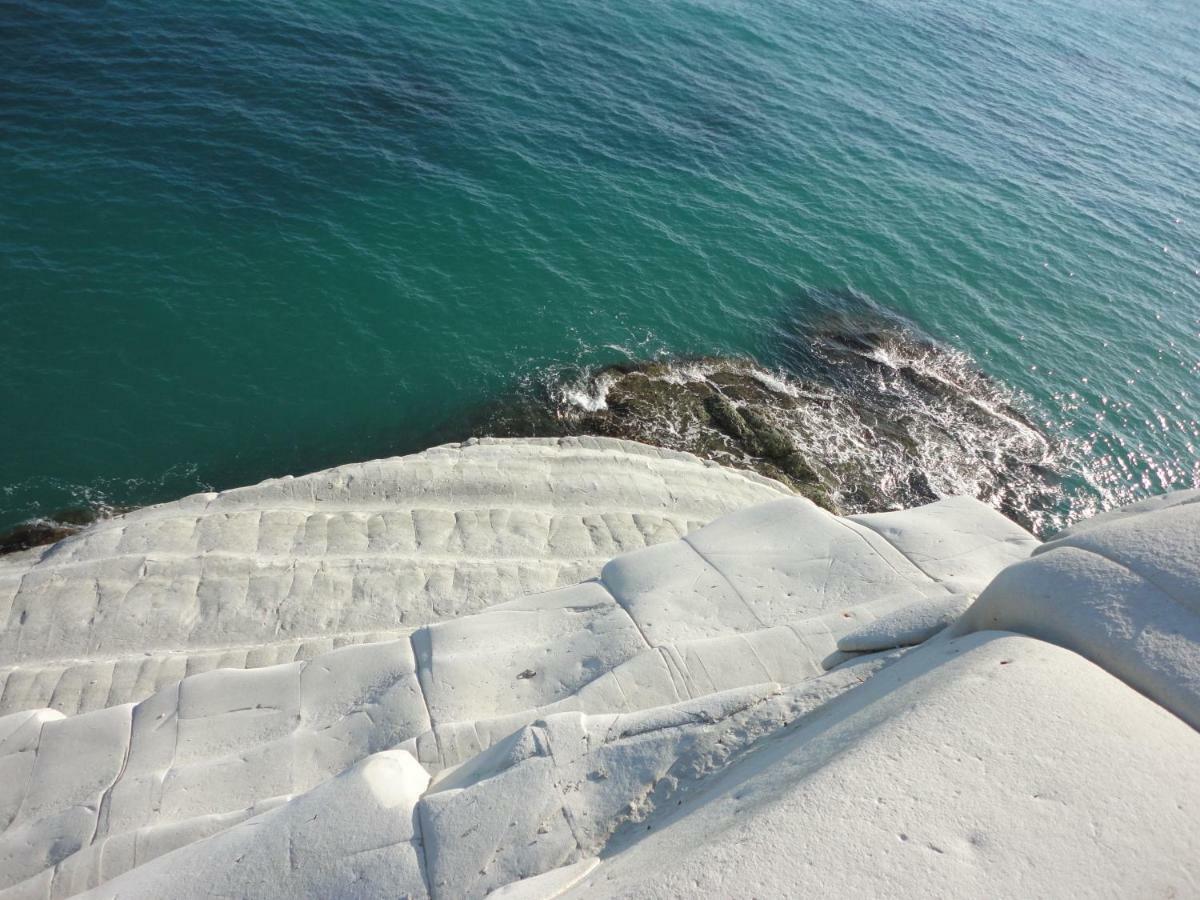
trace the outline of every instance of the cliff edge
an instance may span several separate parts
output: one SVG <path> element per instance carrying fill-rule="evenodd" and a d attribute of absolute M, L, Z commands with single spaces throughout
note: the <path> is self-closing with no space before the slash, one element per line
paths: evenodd
<path fill-rule="evenodd" d="M 37 555 L 0 566 L 11 602 L 0 644 L 8 715 L 0 717 L 0 897 L 523 897 L 882 895 L 1183 894 L 1197 891 L 1200 737 L 1200 492 L 1180 492 L 1085 522 L 1043 544 L 981 502 L 953 497 L 911 510 L 840 518 L 768 481 L 626 442 L 581 440 L 479 443 L 183 500 L 92 528 Z M 139 649 L 154 675 L 131 676 Z"/>

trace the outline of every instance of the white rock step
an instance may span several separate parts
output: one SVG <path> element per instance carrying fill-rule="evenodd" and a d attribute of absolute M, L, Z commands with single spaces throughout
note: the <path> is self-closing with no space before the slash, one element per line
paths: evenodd
<path fill-rule="evenodd" d="M 859 683 L 867 674 L 831 669 L 850 657 L 837 651 L 837 638 L 867 622 L 929 597 L 950 596 L 947 588 L 873 530 L 837 519 L 801 497 L 789 497 L 733 513 L 685 538 L 620 556 L 605 566 L 600 579 L 488 607 L 479 613 L 426 625 L 399 639 L 348 646 L 310 659 L 252 669 L 216 669 L 166 685 L 145 700 L 46 722 L 13 759 L 12 785 L 0 815 L 0 872 L 10 885 L 46 876 L 51 894 L 93 886 L 151 858 L 148 848 L 180 846 L 244 819 L 284 797 L 308 793 L 371 754 L 399 747 L 432 773 L 504 753 L 505 741 L 539 719 L 564 715 L 614 717 L 603 725 L 627 733 L 643 710 L 679 705 L 705 720 L 713 716 L 712 697 L 763 699 L 763 684 L 822 684 L 814 695 L 824 700 Z M 935 523 L 927 529 L 971 527 L 991 536 L 970 571 L 981 579 L 1028 552 L 1019 529 L 984 504 L 952 501 L 953 516 L 937 505 L 904 518 Z M 492 878 L 461 880 L 463 872 L 444 880 L 443 897 L 501 884 Z M 450 872 L 444 839 L 428 865 Z M 435 806 L 448 800 L 448 783 L 441 782 Z M 935 564 L 943 551 L 929 550 L 925 568 Z"/>
<path fill-rule="evenodd" d="M 480 611 L 493 604 L 593 578 L 611 556 L 675 539 L 726 512 L 789 494 L 784 487 L 759 476 L 720 468 L 683 454 L 615 440 L 582 438 L 521 441 L 486 440 L 442 447 L 407 457 L 367 462 L 214 494 L 201 494 L 101 522 L 37 555 L 0 567 L 0 714 L 45 705 L 71 714 L 139 699 L 181 677 L 216 666 L 256 666 L 307 658 L 341 644 L 394 636 L 424 624 Z"/>

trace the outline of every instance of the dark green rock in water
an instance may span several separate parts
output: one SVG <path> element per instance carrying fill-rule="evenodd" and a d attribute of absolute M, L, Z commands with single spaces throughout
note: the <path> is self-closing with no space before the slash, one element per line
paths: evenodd
<path fill-rule="evenodd" d="M 745 445 L 754 440 L 745 420 L 734 404 L 721 394 L 715 394 L 705 399 L 705 409 L 716 428 Z"/>
<path fill-rule="evenodd" d="M 806 457 L 785 428 L 772 421 L 782 398 L 756 377 L 754 364 L 736 359 L 704 358 L 688 362 L 707 371 L 705 377 L 681 377 L 678 364 L 660 362 L 606 367 L 590 377 L 604 396 L 595 409 L 549 405 L 541 418 L 524 409 L 490 421 L 480 432 L 501 436 L 549 435 L 597 435 L 628 439 L 685 451 L 734 467 L 751 469 L 781 482 L 832 511 L 842 512 L 830 494 L 836 483 L 829 473 L 823 474 Z"/>
<path fill-rule="evenodd" d="M 957 355 L 899 330 L 856 335 L 832 334 L 814 346 L 824 355 L 804 372 L 769 370 L 749 359 L 710 357 L 628 363 L 546 380 L 540 389 L 520 395 L 473 427 L 476 435 L 512 436 L 597 435 L 621 438 L 683 451 L 723 464 L 756 471 L 780 482 L 835 513 L 852 514 L 917 506 L 951 494 L 968 494 L 986 501 L 1029 529 L 1043 534 L 1065 503 L 1060 448 L 1023 413 L 1015 396 Z"/>
<path fill-rule="evenodd" d="M 748 404 L 740 413 L 752 436 L 752 440 L 747 447 L 756 455 L 776 462 L 792 456 L 797 452 L 794 442 L 785 431 L 769 422 L 757 408 Z"/>
<path fill-rule="evenodd" d="M 69 508 L 57 511 L 49 518 L 32 520 L 19 524 L 0 534 L 0 556 L 23 551 L 39 546 L 55 543 L 78 532 L 95 520 L 128 510 L 108 507 L 96 507 L 86 506 Z"/>

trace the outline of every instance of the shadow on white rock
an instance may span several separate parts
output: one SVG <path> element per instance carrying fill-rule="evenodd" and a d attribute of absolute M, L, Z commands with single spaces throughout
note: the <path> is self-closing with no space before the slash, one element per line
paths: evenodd
<path fill-rule="evenodd" d="M 194 896 L 430 896 L 438 900 L 566 890 L 568 896 L 792 894 L 798 887 L 855 894 L 926 892 L 1019 895 L 1038 891 L 1030 864 L 1053 875 L 1052 891 L 1182 889 L 1200 877 L 1182 848 L 1195 841 L 1195 793 L 1184 775 L 1200 763 L 1197 734 L 1165 710 L 1196 724 L 1200 649 L 1200 503 L 1165 503 L 1064 534 L 1044 547 L 987 506 L 960 497 L 905 512 L 839 519 L 797 497 L 740 510 L 682 538 L 614 558 L 595 580 L 502 603 L 389 640 L 358 644 L 283 665 L 204 672 L 163 687 L 144 700 L 65 718 L 45 709 L 0 718 L 0 898 Z M 453 480 L 432 485 L 457 497 Z"/>
<path fill-rule="evenodd" d="M 1002 571 L 955 626 L 955 634 L 988 627 L 1016 631 L 1061 645 L 1092 660 L 1196 727 L 1200 728 L 1200 506 L 1200 492 L 1182 492 L 1115 512 L 1072 529 L 1040 547 L 1030 559 Z"/>
<path fill-rule="evenodd" d="M 325 897 L 366 898 L 426 895 L 418 826 L 413 811 L 430 778 L 410 754 L 403 751 L 387 751 L 372 755 L 305 794 L 285 804 L 137 868 L 81 896 L 93 900 L 115 900 L 132 897 L 154 898 L 269 897 Z"/>
<path fill-rule="evenodd" d="M 1200 768 L 1200 740 L 1190 727 L 1095 665 L 1060 647 L 1012 634 L 983 632 L 919 647 L 869 680 L 702 781 L 679 805 L 668 806 L 611 842 L 597 870 L 561 896 L 572 898 L 733 896 L 784 897 L 835 890 L 839 896 L 1182 896 L 1192 892 L 1200 873 L 1194 852 L 1200 784 L 1188 775 Z"/>

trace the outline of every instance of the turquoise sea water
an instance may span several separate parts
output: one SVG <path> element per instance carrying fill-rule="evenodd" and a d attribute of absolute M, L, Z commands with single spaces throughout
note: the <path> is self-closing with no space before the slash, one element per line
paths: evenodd
<path fill-rule="evenodd" d="M 557 368 L 675 354 L 748 354 L 768 366 L 786 366 L 786 344 L 842 303 L 860 298 L 963 352 L 1023 397 L 1032 415 L 1086 450 L 1091 497 L 1101 505 L 1200 481 L 1200 18 L 1192 1 L 1050 0 L 701 2 L 335 1 L 0 2 L 0 526 L 82 502 L 140 504 L 454 439 L 505 392 Z"/>

